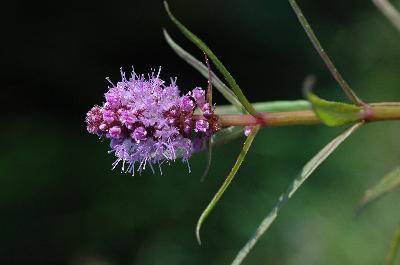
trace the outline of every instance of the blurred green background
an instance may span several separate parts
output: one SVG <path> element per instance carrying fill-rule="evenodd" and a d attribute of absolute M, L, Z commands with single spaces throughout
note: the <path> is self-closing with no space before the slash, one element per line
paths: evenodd
<path fill-rule="evenodd" d="M 0 159 L 0 259 L 3 264 L 68 264 L 72 265 L 163 264 L 229 264 L 286 187 L 305 163 L 331 139 L 343 130 L 321 126 L 301 126 L 264 129 L 259 135 L 235 180 L 203 227 L 203 246 L 197 246 L 194 232 L 197 219 L 231 168 L 240 150 L 243 138 L 227 146 L 216 148 L 210 175 L 203 184 L 199 180 L 205 165 L 204 153 L 191 158 L 192 173 L 188 173 L 185 165 L 178 163 L 164 167 L 163 175 L 147 173 L 133 177 L 110 168 L 114 157 L 107 154 L 108 144 L 87 133 L 84 124 L 85 113 L 92 105 L 101 103 L 108 84 L 104 78 L 109 75 L 113 81 L 119 80 L 119 68 L 124 67 L 128 72 L 132 64 L 138 73 L 146 73 L 152 68 L 163 67 L 162 76 L 165 80 L 177 76 L 179 85 L 184 92 L 196 86 L 206 86 L 206 80 L 173 53 L 163 39 L 161 28 L 165 26 L 176 40 L 200 59 L 204 55 L 183 38 L 166 17 L 161 1 L 72 1 L 7 1 L 3 3 L 1 20 L 3 40 L 1 44 L 2 77 L 2 123 L 0 134 L 3 143 Z M 354 218 L 354 208 L 365 190 L 400 162 L 400 126 L 398 122 L 383 122 L 368 125 L 356 133 L 325 162 L 289 203 L 270 230 L 246 260 L 245 264 L 295 265 L 324 264 L 381 264 L 387 251 L 394 227 L 400 220 L 398 208 L 399 194 L 394 193 L 375 204 L 358 218 Z M 346 100 L 314 50 L 286 1 L 186 1 L 169 1 L 171 8 L 178 17 L 210 46 L 231 71 L 251 101 L 301 99 L 301 84 L 306 75 L 312 73 L 318 77 L 316 92 L 323 97 L 336 100 Z M 305 0 L 299 2 L 325 47 L 347 80 L 365 101 L 400 101 L 400 35 L 369 1 L 329 1 Z M 215 95 L 217 104 L 226 104 L 220 95 Z"/>

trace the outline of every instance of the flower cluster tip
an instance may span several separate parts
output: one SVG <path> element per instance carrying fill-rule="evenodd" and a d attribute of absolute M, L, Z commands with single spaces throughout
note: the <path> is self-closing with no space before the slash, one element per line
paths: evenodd
<path fill-rule="evenodd" d="M 121 81 L 115 85 L 109 80 L 112 85 L 105 94 L 105 102 L 100 106 L 96 105 L 90 109 L 86 116 L 87 129 L 89 133 L 97 135 L 102 138 L 108 138 L 111 142 L 111 150 L 116 156 L 115 166 L 122 161 L 122 171 L 132 173 L 144 170 L 148 164 L 154 173 L 153 165 L 157 165 L 161 168 L 162 164 L 174 161 L 178 158 L 187 163 L 193 152 L 203 149 L 205 141 L 214 133 L 219 130 L 218 118 L 214 114 L 214 108 L 205 100 L 205 91 L 198 86 L 185 95 L 181 96 L 175 79 L 168 85 L 159 77 L 160 71 L 156 75 L 153 71 L 146 79 L 143 75 L 137 75 L 133 71 L 129 79 L 121 69 Z M 195 111 L 202 114 L 195 116 Z"/>

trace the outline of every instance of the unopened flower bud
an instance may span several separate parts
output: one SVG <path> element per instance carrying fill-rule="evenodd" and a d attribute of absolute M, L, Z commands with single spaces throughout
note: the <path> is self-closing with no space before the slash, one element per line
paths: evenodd
<path fill-rule="evenodd" d="M 244 134 L 247 138 L 249 136 L 251 132 L 254 127 L 250 126 L 246 126 L 244 132 Z"/>
<path fill-rule="evenodd" d="M 209 103 L 205 103 L 202 107 L 201 109 L 203 113 L 203 116 L 206 118 L 210 118 L 213 114 L 212 108 L 210 104 Z"/>
<path fill-rule="evenodd" d="M 131 136 L 138 144 L 141 141 L 143 141 L 147 139 L 147 132 L 145 128 L 141 126 L 141 127 L 136 128 L 132 134 Z"/>
<path fill-rule="evenodd" d="M 202 120 L 198 120 L 196 121 L 195 130 L 197 132 L 201 132 L 205 133 L 209 129 L 209 125 L 208 121 L 201 119 Z"/>
<path fill-rule="evenodd" d="M 194 108 L 194 104 L 192 100 L 187 96 L 183 96 L 181 100 L 181 107 L 184 112 L 188 113 L 192 112 Z"/>
<path fill-rule="evenodd" d="M 115 118 L 114 119 L 115 115 L 114 112 L 110 110 L 107 110 L 103 111 L 103 118 L 104 122 L 108 123 L 112 123 L 113 122 Z"/>
<path fill-rule="evenodd" d="M 114 126 L 109 129 L 109 131 L 110 137 L 116 139 L 120 139 L 122 137 L 122 133 L 121 133 L 122 131 L 120 127 L 118 126 Z"/>
<path fill-rule="evenodd" d="M 105 131 L 107 129 L 107 125 L 104 123 L 102 123 L 99 127 L 100 130 Z"/>
<path fill-rule="evenodd" d="M 205 91 L 199 87 L 197 87 L 192 90 L 192 95 L 196 102 L 197 106 L 199 106 L 201 108 L 205 103 Z"/>

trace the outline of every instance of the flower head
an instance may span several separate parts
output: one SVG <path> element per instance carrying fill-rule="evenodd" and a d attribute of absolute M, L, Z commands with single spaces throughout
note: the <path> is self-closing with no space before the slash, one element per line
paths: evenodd
<path fill-rule="evenodd" d="M 205 100 L 205 91 L 197 87 L 186 95 L 181 96 L 175 79 L 168 85 L 159 78 L 159 74 L 151 73 L 148 78 L 137 75 L 133 72 L 130 78 L 126 78 L 125 73 L 121 71 L 122 80 L 115 85 L 113 84 L 105 94 L 105 101 L 102 106 L 95 106 L 87 113 L 86 122 L 88 132 L 111 140 L 111 152 L 115 152 L 116 159 L 114 167 L 122 161 L 122 170 L 134 174 L 135 170 L 142 171 L 147 165 L 153 170 L 154 165 L 160 165 L 180 158 L 187 163 L 193 151 L 192 136 L 196 132 L 196 139 L 204 139 L 210 136 L 219 129 L 218 120 L 214 114 L 213 109 Z M 197 108 L 204 115 L 193 115 Z"/>

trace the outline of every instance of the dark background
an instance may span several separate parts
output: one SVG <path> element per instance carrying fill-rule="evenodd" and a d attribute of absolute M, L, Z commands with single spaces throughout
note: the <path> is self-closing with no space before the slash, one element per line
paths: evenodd
<path fill-rule="evenodd" d="M 129 72 L 132 65 L 138 73 L 146 73 L 162 65 L 162 78 L 178 77 L 178 84 L 184 93 L 196 86 L 206 86 L 206 80 L 174 54 L 163 39 L 161 28 L 166 27 L 175 40 L 199 58 L 203 58 L 202 53 L 183 37 L 167 18 L 161 1 L 71 1 L 7 1 L 1 3 L 1 99 L 2 105 L 0 135 L 2 150 L 0 156 L 0 261 L 5 264 L 69 264 L 73 265 L 128 264 L 228 264 L 271 208 L 280 194 L 310 157 L 343 129 L 333 129 L 322 126 L 301 126 L 265 129 L 261 132 L 234 182 L 203 227 L 203 245 L 198 247 L 194 234 L 196 220 L 231 168 L 240 149 L 243 139 L 216 149 L 210 175 L 205 183 L 198 182 L 205 164 L 204 155 L 198 154 L 191 159 L 192 173 L 188 173 L 185 165 L 178 163 L 164 167 L 164 175 L 147 173 L 134 177 L 111 170 L 113 156 L 107 154 L 108 144 L 87 133 L 84 124 L 85 113 L 92 105 L 101 103 L 107 87 L 106 76 L 118 82 L 120 66 Z M 383 261 L 394 227 L 400 218 L 397 193 L 375 204 L 359 218 L 354 218 L 354 208 L 364 191 L 399 162 L 400 152 L 399 125 L 396 121 L 366 125 L 328 159 L 282 212 L 276 223 L 251 253 L 245 264 L 377 264 Z M 330 99 L 346 100 L 314 50 L 286 1 L 169 1 L 171 9 L 186 25 L 209 45 L 233 74 L 251 101 L 301 99 L 301 84 L 305 76 L 312 73 L 318 76 L 317 94 Z M 399 101 L 400 35 L 369 1 L 329 1 L 305 0 L 299 2 L 325 47 L 345 77 L 362 98 L 368 101 Z M 217 104 L 226 104 L 220 95 L 215 95 Z"/>

